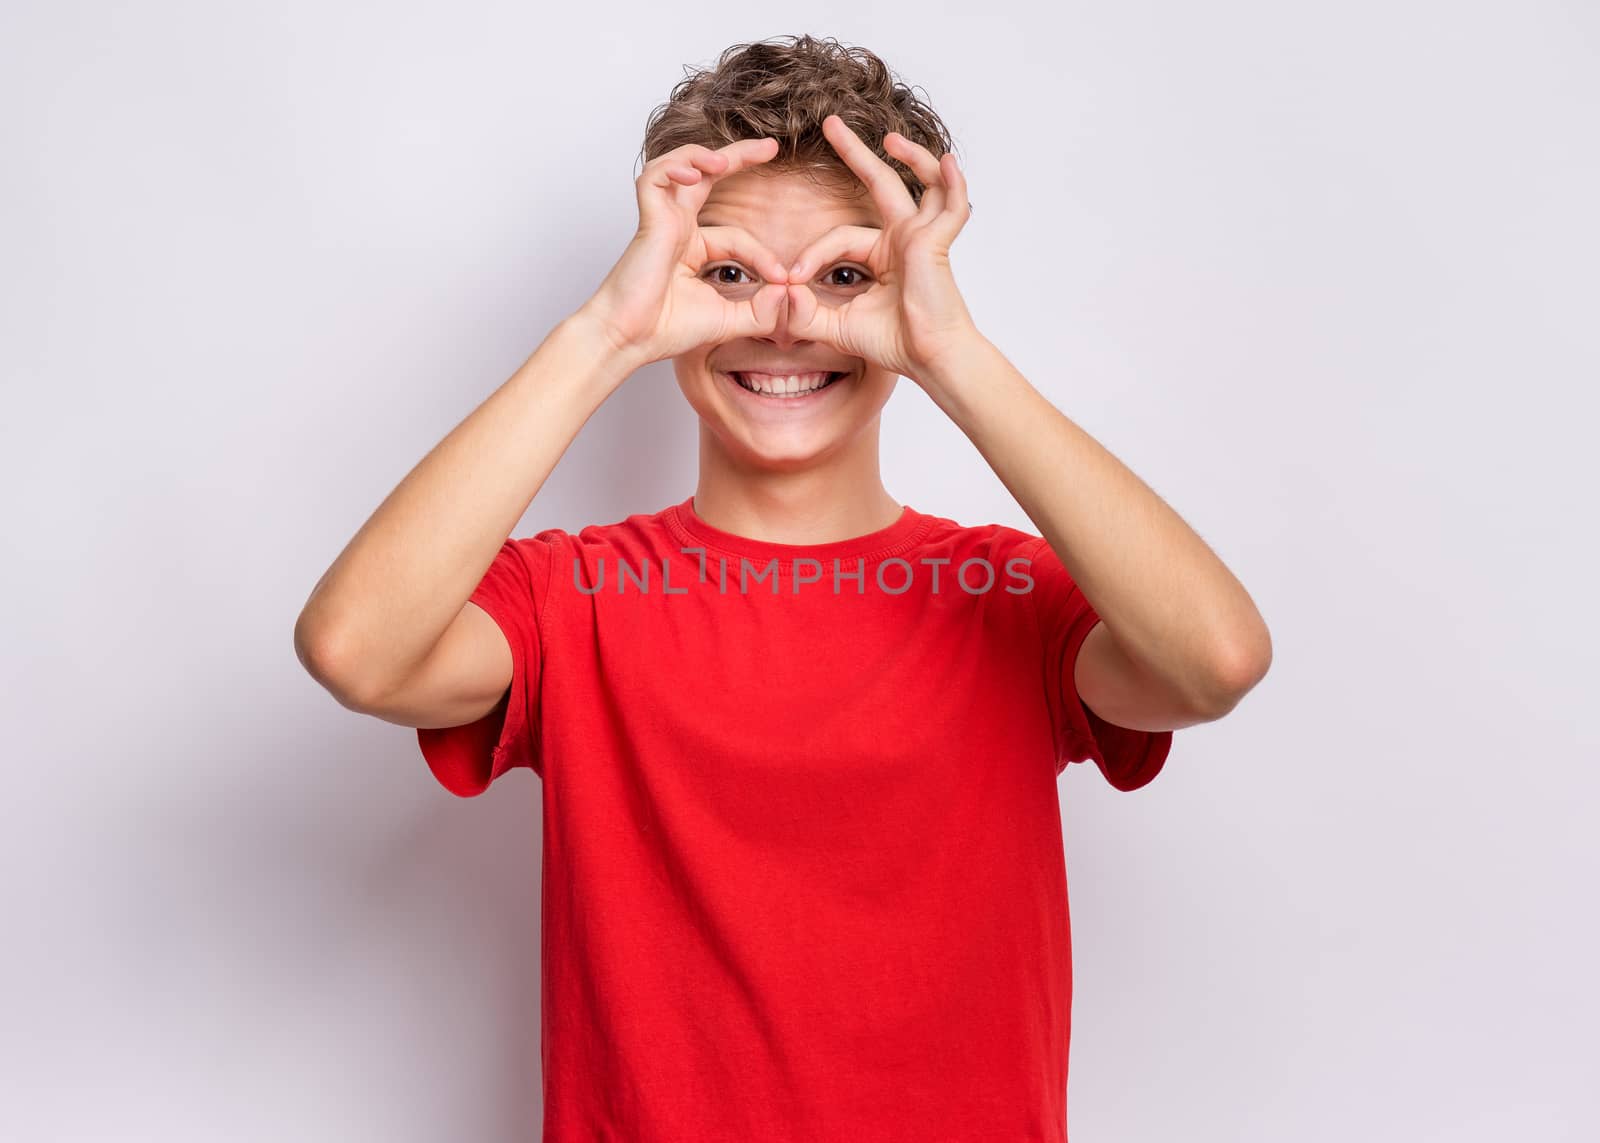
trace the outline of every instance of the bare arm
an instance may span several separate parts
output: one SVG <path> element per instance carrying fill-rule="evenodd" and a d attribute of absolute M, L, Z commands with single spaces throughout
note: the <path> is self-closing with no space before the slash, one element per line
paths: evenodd
<path fill-rule="evenodd" d="M 1085 639 L 1076 662 L 1075 683 L 1082 700 L 1104 719 L 1120 726 L 1149 730 L 1176 729 L 1223 717 L 1266 674 L 1271 662 L 1270 632 L 1245 588 L 1200 537 L 1133 472 L 1047 400 L 987 339 L 975 336 L 928 377 L 925 387 L 973 442 L 1033 522 L 1103 621 Z"/>
<path fill-rule="evenodd" d="M 883 229 L 839 226 L 801 254 L 789 271 L 798 282 L 839 256 L 862 259 L 878 281 L 869 291 L 838 307 L 819 307 L 792 289 L 799 311 L 790 336 L 816 338 L 868 356 L 915 380 L 971 440 L 1040 532 L 1100 619 L 1078 649 L 1073 678 L 1080 699 L 1105 722 L 1137 730 L 1173 730 L 1222 717 L 1266 674 L 1271 662 L 1271 636 L 1249 593 L 1203 540 L 1134 473 L 1053 405 L 978 331 L 954 281 L 948 251 L 972 212 L 964 174 L 951 154 L 938 155 L 896 131 L 883 135 L 883 146 L 915 171 L 928 194 L 915 203 L 898 173 L 836 114 L 823 119 L 823 132 L 843 161 L 858 175 L 886 223 Z"/>
<path fill-rule="evenodd" d="M 445 437 L 402 480 L 355 535 L 315 586 L 296 623 L 293 642 L 303 666 L 346 707 L 410 725 L 454 725 L 484 716 L 509 686 L 512 658 L 497 624 L 468 599 L 499 549 L 589 417 L 634 367 L 585 311 L 579 311 L 556 326 L 522 366 Z"/>
<path fill-rule="evenodd" d="M 774 284 L 739 302 L 724 297 L 702 278 L 702 266 L 713 258 L 733 258 L 782 273 L 772 255 L 735 227 L 703 232 L 696 223 L 699 209 L 716 179 L 773 158 L 777 150 L 772 139 L 741 140 L 716 150 L 688 143 L 650 161 L 635 181 L 641 222 L 635 236 L 592 298 L 553 329 L 526 362 L 422 459 L 373 513 L 314 587 L 294 627 L 294 646 L 301 663 L 344 707 L 414 727 L 455 726 L 478 720 L 491 710 L 512 682 L 512 652 L 496 621 L 469 599 L 508 536 L 588 418 L 636 368 L 706 343 L 771 332 L 779 318 L 784 288 Z"/>

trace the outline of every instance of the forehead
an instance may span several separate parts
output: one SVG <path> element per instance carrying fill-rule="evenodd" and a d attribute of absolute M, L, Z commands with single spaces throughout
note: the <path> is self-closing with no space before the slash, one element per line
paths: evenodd
<path fill-rule="evenodd" d="M 746 170 L 716 180 L 698 214 L 699 225 L 736 226 L 748 231 L 780 257 L 798 253 L 799 249 L 832 228 L 842 225 L 881 227 L 881 216 L 863 184 L 853 198 L 798 172 Z"/>

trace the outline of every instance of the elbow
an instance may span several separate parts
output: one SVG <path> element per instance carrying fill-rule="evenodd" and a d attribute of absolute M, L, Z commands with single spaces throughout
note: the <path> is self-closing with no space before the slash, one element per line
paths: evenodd
<path fill-rule="evenodd" d="M 351 639 L 345 633 L 311 618 L 303 611 L 294 628 L 293 643 L 297 659 L 309 675 L 347 709 L 363 713 L 372 709 L 377 698 L 377 690 L 357 667 Z"/>
<path fill-rule="evenodd" d="M 1246 695 L 1258 685 L 1270 668 L 1272 657 L 1270 634 L 1263 625 L 1248 638 L 1239 640 L 1215 655 L 1206 676 L 1208 681 L 1200 706 L 1209 720 L 1219 719 L 1232 711 Z"/>

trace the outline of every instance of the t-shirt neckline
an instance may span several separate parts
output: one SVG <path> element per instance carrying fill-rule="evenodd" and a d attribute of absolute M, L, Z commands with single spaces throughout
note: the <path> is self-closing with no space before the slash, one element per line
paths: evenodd
<path fill-rule="evenodd" d="M 861 535 L 823 543 L 795 544 L 766 541 L 739 535 L 714 527 L 699 517 L 695 511 L 692 494 L 683 501 L 669 509 L 667 518 L 673 531 L 685 546 L 701 547 L 731 555 L 767 561 L 777 559 L 781 565 L 806 558 L 824 561 L 840 558 L 863 558 L 892 555 L 911 549 L 926 533 L 933 519 L 904 504 L 900 516 L 887 526 Z"/>

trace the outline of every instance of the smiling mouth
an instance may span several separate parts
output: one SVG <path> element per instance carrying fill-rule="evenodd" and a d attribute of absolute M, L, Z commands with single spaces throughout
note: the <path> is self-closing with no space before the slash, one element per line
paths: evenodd
<path fill-rule="evenodd" d="M 819 372 L 785 377 L 737 372 L 728 374 L 740 387 L 756 395 L 777 400 L 791 400 L 808 396 L 822 391 L 850 374 L 846 372 Z"/>

